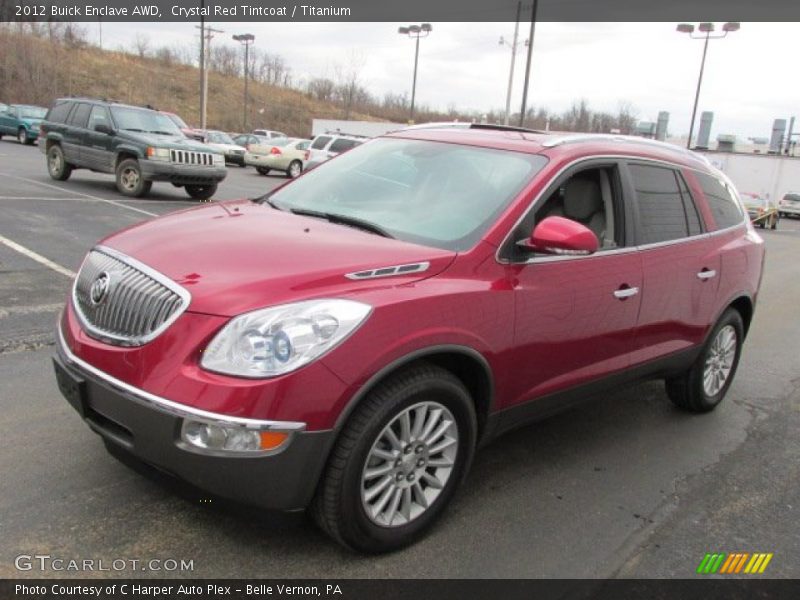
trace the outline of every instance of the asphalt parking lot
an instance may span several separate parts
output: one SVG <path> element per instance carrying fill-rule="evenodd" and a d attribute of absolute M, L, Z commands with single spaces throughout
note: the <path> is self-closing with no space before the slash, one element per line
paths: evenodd
<path fill-rule="evenodd" d="M 0 418 L 2 491 L 0 502 L 0 577 L 101 575 L 236 577 L 691 577 L 706 552 L 773 552 L 769 577 L 800 577 L 800 324 L 800 221 L 782 220 L 778 231 L 764 231 L 769 254 L 759 303 L 736 379 L 723 406 L 710 415 L 682 414 L 670 404 L 659 381 L 622 389 L 553 418 L 511 433 L 480 451 L 469 479 L 442 521 L 424 541 L 406 550 L 381 557 L 360 557 L 337 547 L 301 516 L 259 514 L 247 508 L 214 502 L 131 471 L 108 455 L 101 442 L 59 395 L 50 366 L 53 326 L 80 260 L 96 240 L 113 231 L 160 214 L 197 205 L 180 190 L 157 183 L 150 198 L 130 201 L 116 192 L 112 178 L 79 171 L 67 182 L 51 181 L 38 147 L 24 147 L 7 140 L 0 141 Z M 193 572 L 93 572 L 16 571 L 14 561 L 19 554 L 45 554 L 70 559 L 192 559 Z M 261 177 L 252 169 L 231 168 L 215 199 L 258 195 L 285 181 L 282 175 Z"/>

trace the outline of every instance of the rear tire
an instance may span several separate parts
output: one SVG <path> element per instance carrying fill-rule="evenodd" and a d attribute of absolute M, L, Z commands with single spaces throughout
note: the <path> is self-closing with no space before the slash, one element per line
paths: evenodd
<path fill-rule="evenodd" d="M 59 181 L 66 181 L 71 175 L 73 167 L 66 162 L 62 149 L 58 144 L 53 144 L 47 153 L 47 161 L 48 171 L 52 179 Z"/>
<path fill-rule="evenodd" d="M 265 176 L 269 174 L 270 170 L 269 168 L 261 167 L 256 167 L 257 172 L 261 175 Z"/>
<path fill-rule="evenodd" d="M 217 184 L 211 184 L 209 185 L 186 185 L 185 189 L 188 195 L 194 199 L 206 201 L 210 199 L 217 191 Z"/>
<path fill-rule="evenodd" d="M 444 510 L 468 470 L 475 448 L 477 427 L 474 405 L 468 391 L 460 380 L 447 370 L 428 364 L 420 364 L 395 374 L 370 392 L 348 419 L 332 451 L 311 507 L 313 518 L 324 531 L 344 546 L 363 552 L 376 553 L 391 551 L 409 545 L 424 535 Z"/>
<path fill-rule="evenodd" d="M 119 192 L 126 196 L 133 197 L 141 197 L 149 193 L 152 186 L 152 181 L 144 180 L 139 163 L 136 159 L 129 159 L 121 160 L 116 169 L 116 185 Z"/>
<path fill-rule="evenodd" d="M 722 402 L 734 378 L 737 369 L 744 337 L 744 327 L 742 317 L 736 309 L 728 308 L 712 330 L 700 355 L 689 369 L 683 373 L 665 381 L 667 394 L 675 405 L 685 410 L 698 413 L 709 412 Z"/>

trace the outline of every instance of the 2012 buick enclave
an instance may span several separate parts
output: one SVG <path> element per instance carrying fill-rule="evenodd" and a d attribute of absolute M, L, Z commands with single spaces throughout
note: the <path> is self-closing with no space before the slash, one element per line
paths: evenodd
<path fill-rule="evenodd" d="M 372 140 L 258 199 L 218 203 L 168 215 L 109 236 L 87 254 L 60 322 L 55 366 L 62 393 L 107 445 L 211 492 L 270 509 L 310 509 L 319 525 L 340 543 L 371 553 L 401 547 L 420 537 L 444 509 L 467 472 L 476 447 L 504 431 L 572 404 L 575 399 L 641 378 L 664 378 L 668 397 L 682 409 L 705 413 L 720 404 L 730 387 L 756 303 L 764 257 L 763 241 L 754 231 L 729 180 L 697 155 L 667 144 L 616 136 L 559 136 L 512 129 L 473 126 L 414 128 Z"/>

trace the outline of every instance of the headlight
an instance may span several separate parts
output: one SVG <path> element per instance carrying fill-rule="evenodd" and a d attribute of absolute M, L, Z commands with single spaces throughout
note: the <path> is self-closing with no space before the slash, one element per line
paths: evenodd
<path fill-rule="evenodd" d="M 223 154 L 219 154 L 215 153 L 214 155 L 213 153 L 213 164 L 220 166 L 218 165 L 224 166 L 225 164 L 225 158 Z"/>
<path fill-rule="evenodd" d="M 372 310 L 370 306 L 359 302 L 341 299 L 320 299 L 288 304 L 255 311 L 234 318 L 221 330 L 204 351 L 201 366 L 207 370 L 241 377 L 262 378 L 272 377 L 291 372 L 311 362 L 341 342 L 360 326 Z"/>
<path fill-rule="evenodd" d="M 170 160 L 170 153 L 169 149 L 165 148 L 152 147 L 148 147 L 146 152 L 147 158 L 151 160 L 168 161 Z"/>

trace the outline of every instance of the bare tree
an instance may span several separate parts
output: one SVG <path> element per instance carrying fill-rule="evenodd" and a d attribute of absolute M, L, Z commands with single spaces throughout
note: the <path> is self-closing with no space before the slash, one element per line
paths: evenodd
<path fill-rule="evenodd" d="M 138 33 L 135 38 L 134 43 L 134 48 L 139 58 L 144 58 L 148 55 L 150 47 L 150 40 L 148 36 L 144 34 Z"/>

